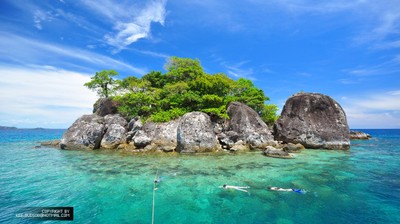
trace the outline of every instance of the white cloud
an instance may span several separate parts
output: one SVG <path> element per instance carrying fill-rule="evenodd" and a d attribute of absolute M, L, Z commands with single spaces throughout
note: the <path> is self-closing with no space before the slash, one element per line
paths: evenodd
<path fill-rule="evenodd" d="M 233 65 L 226 63 L 228 62 L 222 61 L 221 64 L 227 70 L 227 74 L 236 78 L 245 78 L 254 81 L 257 79 L 253 76 L 254 72 L 253 68 L 244 68 L 244 64 L 245 65 L 250 61 L 242 61 Z"/>
<path fill-rule="evenodd" d="M 49 66 L 45 66 L 40 68 L 14 68 L 6 67 L 0 68 L 0 72 L 6 79 L 0 79 L 0 104 L 4 106 L 0 114 L 0 125 L 24 127 L 36 127 L 65 128 L 71 125 L 80 115 L 92 113 L 92 104 L 97 100 L 96 94 L 82 85 L 91 80 L 89 75 L 59 69 Z"/>
<path fill-rule="evenodd" d="M 48 63 L 52 62 L 57 63 L 64 62 L 68 60 L 79 60 L 79 65 L 84 62 L 96 67 L 113 66 L 113 69 L 133 72 L 137 74 L 145 74 L 146 70 L 132 66 L 121 61 L 116 60 L 112 58 L 81 49 L 52 44 L 31 39 L 11 34 L 0 32 L 0 59 L 11 61 L 23 64 L 39 64 L 44 62 Z"/>
<path fill-rule="evenodd" d="M 393 90 L 393 91 L 382 93 L 378 93 L 369 95 L 359 96 L 359 98 L 349 97 L 342 97 L 342 105 L 347 115 L 348 120 L 351 128 L 400 128 L 400 90 Z"/>
<path fill-rule="evenodd" d="M 55 18 L 54 17 L 51 12 L 44 12 L 40 10 L 36 10 L 34 14 L 34 25 L 37 29 L 41 30 L 43 29 L 42 24 L 43 21 L 51 21 Z"/>
<path fill-rule="evenodd" d="M 105 39 L 107 43 L 115 48 L 114 54 L 115 53 L 123 49 L 127 46 L 141 39 L 151 37 L 151 23 L 159 23 L 164 26 L 166 14 L 166 0 L 154 0 L 150 1 L 145 5 L 139 8 L 138 5 L 118 3 L 105 0 L 99 2 L 87 1 L 85 0 L 84 2 L 89 8 L 110 19 L 113 24 L 115 32 L 105 35 Z"/>

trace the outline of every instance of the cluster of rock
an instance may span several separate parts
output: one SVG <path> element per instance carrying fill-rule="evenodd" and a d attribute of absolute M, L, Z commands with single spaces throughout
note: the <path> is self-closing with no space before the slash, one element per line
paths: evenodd
<path fill-rule="evenodd" d="M 357 140 L 367 140 L 371 138 L 371 135 L 360 131 L 352 131 L 354 130 L 350 131 L 350 139 Z"/>
<path fill-rule="evenodd" d="M 61 149 L 96 149 L 100 148 L 126 150 L 137 152 L 152 152 L 157 151 L 185 153 L 190 153 L 224 151 L 234 151 L 263 150 L 265 155 L 275 157 L 292 158 L 291 153 L 307 148 L 348 149 L 350 144 L 349 137 L 349 131 L 345 114 L 342 108 L 330 97 L 320 94 L 303 94 L 293 95 L 287 102 L 280 117 L 274 126 L 274 134 L 255 111 L 243 103 L 236 102 L 230 103 L 227 107 L 227 112 L 230 118 L 225 121 L 220 120 L 214 121 L 207 114 L 200 112 L 190 112 L 178 119 L 169 122 L 161 123 L 147 122 L 143 125 L 139 117 L 128 121 L 116 112 L 117 105 L 109 99 L 101 99 L 95 104 L 94 113 L 90 115 L 84 115 L 75 121 L 62 137 L 60 145 Z"/>

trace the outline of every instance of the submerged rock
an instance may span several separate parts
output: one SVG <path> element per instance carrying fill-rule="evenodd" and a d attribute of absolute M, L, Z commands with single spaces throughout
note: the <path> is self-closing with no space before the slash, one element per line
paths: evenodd
<path fill-rule="evenodd" d="M 282 150 L 283 149 L 278 149 L 271 146 L 267 146 L 266 150 L 264 151 L 264 155 L 270 157 L 279 158 L 290 159 L 294 157 L 287 152 Z"/>
<path fill-rule="evenodd" d="M 45 146 L 59 148 L 61 143 L 61 141 L 59 140 L 52 140 L 50 141 L 46 141 L 40 142 L 40 146 Z"/>
<path fill-rule="evenodd" d="M 105 130 L 104 118 L 99 115 L 94 114 L 90 115 L 84 115 L 77 119 L 67 130 L 63 135 L 61 140 L 60 149 L 98 149 Z"/>
<path fill-rule="evenodd" d="M 220 146 L 217 141 L 210 118 L 208 115 L 202 112 L 192 112 L 185 114 L 181 119 L 177 131 L 177 146 L 176 151 L 181 153 L 204 152 L 211 152 L 217 150 Z"/>
<path fill-rule="evenodd" d="M 360 131 L 350 131 L 350 139 L 357 140 L 367 140 L 371 138 L 371 135 L 368 134 Z"/>
<path fill-rule="evenodd" d="M 268 127 L 258 114 L 251 108 L 244 104 L 239 102 L 233 102 L 228 105 L 227 109 L 227 113 L 230 118 L 226 125 L 226 131 L 230 131 L 237 134 L 235 141 L 242 140 L 246 143 L 249 144 L 252 149 L 259 149 L 264 148 L 268 145 L 274 140 L 270 130 Z"/>
<path fill-rule="evenodd" d="M 290 143 L 283 145 L 283 151 L 290 152 L 288 153 L 293 152 L 299 152 L 304 149 L 306 148 L 301 144 L 299 143 L 296 144 Z"/>
<path fill-rule="evenodd" d="M 287 143 L 300 143 L 307 148 L 313 148 L 336 149 L 346 150 L 350 148 L 349 129 L 345 113 L 340 105 L 330 97 L 322 94 L 312 93 L 299 93 L 289 98 L 286 102 L 281 115 L 274 125 L 274 129 L 275 139 Z"/>

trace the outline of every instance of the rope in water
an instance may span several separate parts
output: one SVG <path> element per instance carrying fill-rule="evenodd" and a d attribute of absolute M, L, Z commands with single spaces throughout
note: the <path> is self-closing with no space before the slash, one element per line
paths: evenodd
<path fill-rule="evenodd" d="M 154 211 L 155 199 L 156 185 L 156 181 L 158 177 L 158 171 L 157 169 L 156 175 L 154 179 L 153 194 L 152 210 L 152 224 L 154 224 Z"/>

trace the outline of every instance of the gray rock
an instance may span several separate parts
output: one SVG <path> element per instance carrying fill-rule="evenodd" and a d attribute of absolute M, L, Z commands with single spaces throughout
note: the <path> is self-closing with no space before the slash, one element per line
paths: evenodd
<path fill-rule="evenodd" d="M 264 148 L 273 140 L 273 136 L 270 130 L 266 124 L 262 120 L 260 116 L 252 109 L 246 105 L 242 103 L 238 102 L 233 102 L 228 105 L 227 112 L 230 118 L 226 125 L 226 131 L 232 131 L 238 134 L 237 138 L 235 142 L 238 140 L 242 140 L 251 146 L 252 149 L 259 149 Z"/>
<path fill-rule="evenodd" d="M 144 148 L 148 145 L 150 144 L 152 139 L 148 137 L 146 133 L 144 131 L 140 130 L 136 132 L 132 139 L 135 147 L 141 149 L 139 148 Z"/>
<path fill-rule="evenodd" d="M 211 152 L 221 148 L 214 133 L 212 124 L 209 116 L 202 112 L 192 112 L 186 114 L 181 118 L 177 133 L 177 146 L 176 151 L 181 153 L 204 152 Z"/>
<path fill-rule="evenodd" d="M 109 114 L 115 114 L 118 112 L 117 109 L 118 103 L 115 101 L 109 98 L 99 98 L 93 106 L 93 113 L 98 115 L 101 116 L 105 116 Z"/>
<path fill-rule="evenodd" d="M 169 152 L 174 151 L 177 146 L 177 134 L 178 126 L 180 122 L 180 119 L 176 119 L 168 122 L 160 123 L 149 122 L 145 123 L 142 129 L 147 135 L 148 137 L 152 139 L 151 144 L 148 148 L 152 147 L 152 149 L 157 150 L 161 150 L 167 152 Z"/>
<path fill-rule="evenodd" d="M 270 157 L 279 158 L 283 158 L 287 159 L 290 158 L 294 158 L 289 153 L 284 151 L 281 149 L 277 149 L 271 146 L 267 146 L 266 150 L 264 151 L 264 155 Z"/>
<path fill-rule="evenodd" d="M 52 141 L 48 141 L 40 142 L 40 146 L 46 146 L 50 147 L 59 148 L 60 146 L 61 141 L 59 140 L 50 140 Z"/>
<path fill-rule="evenodd" d="M 289 143 L 285 145 L 284 144 L 283 151 L 291 153 L 289 152 L 299 152 L 304 149 L 306 148 L 302 145 L 303 144 L 297 143 L 298 144 Z"/>
<path fill-rule="evenodd" d="M 235 142 L 233 146 L 228 150 L 232 151 L 249 151 L 250 149 L 249 145 L 248 145 L 242 140 L 238 140 L 240 141 Z"/>
<path fill-rule="evenodd" d="M 340 105 L 330 97 L 322 94 L 312 93 L 300 93 L 291 97 L 287 100 L 280 117 L 274 125 L 274 129 L 275 139 L 287 143 L 300 143 L 307 148 L 313 148 L 336 149 L 346 150 L 350 148 L 349 129 L 345 113 Z"/>
<path fill-rule="evenodd" d="M 121 115 L 117 114 L 109 114 L 104 117 L 105 122 L 106 132 L 103 137 L 101 141 L 101 148 L 112 149 L 113 149 L 117 148 L 119 144 L 124 143 L 125 135 L 127 131 L 126 130 L 127 122 Z"/>
<path fill-rule="evenodd" d="M 136 118 L 131 119 L 131 120 L 128 124 L 128 131 L 132 131 L 134 132 L 142 129 L 143 127 L 142 121 L 138 117 Z"/>
<path fill-rule="evenodd" d="M 357 140 L 367 140 L 371 138 L 371 135 L 368 134 L 360 131 L 350 131 L 350 139 Z"/>
<path fill-rule="evenodd" d="M 98 149 L 105 130 L 104 118 L 95 114 L 90 115 L 84 115 L 77 119 L 68 129 L 63 135 L 61 140 L 60 149 Z"/>

